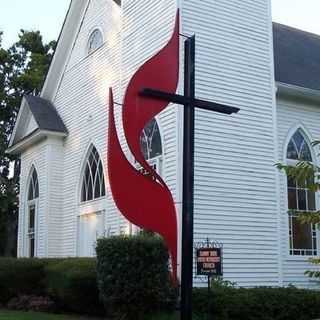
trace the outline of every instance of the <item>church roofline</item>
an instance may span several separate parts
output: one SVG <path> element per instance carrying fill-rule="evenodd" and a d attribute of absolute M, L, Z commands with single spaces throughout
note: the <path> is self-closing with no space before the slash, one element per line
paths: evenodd
<path fill-rule="evenodd" d="M 320 35 L 315 34 L 277 23 L 273 23 L 273 37 L 274 53 L 275 75 L 275 81 L 282 83 L 286 83 L 294 86 L 308 88 L 312 90 L 320 90 Z"/>
<path fill-rule="evenodd" d="M 58 40 L 56 49 L 46 77 L 45 82 L 43 88 L 41 92 L 41 97 L 42 97 L 53 102 L 57 91 L 64 71 L 67 64 L 69 60 L 70 55 L 81 26 L 87 8 L 90 1 L 88 0 L 71 0 L 70 5 L 63 24 Z"/>
<path fill-rule="evenodd" d="M 320 88 L 319 72 L 320 68 L 320 35 L 315 34 L 275 22 L 273 22 L 274 53 L 275 67 L 275 81 L 300 86 L 316 90 Z M 75 42 L 82 25 L 84 17 L 91 0 L 71 0 L 58 40 L 57 46 L 40 96 L 50 101 L 54 101 L 56 94 Z M 121 0 L 113 0 L 120 5 Z M 304 66 L 302 71 L 300 64 Z"/>
<path fill-rule="evenodd" d="M 7 149 L 5 153 L 10 154 L 20 154 L 25 150 L 31 146 L 37 143 L 44 141 L 44 140 L 49 137 L 64 138 L 68 135 L 65 133 L 46 130 L 36 129 L 27 136 L 26 136 L 22 139 Z"/>
<path fill-rule="evenodd" d="M 24 97 L 38 125 L 41 130 L 45 130 L 65 133 L 67 135 L 68 131 L 56 109 L 53 104 L 49 101 L 40 97 L 33 96 L 29 95 L 24 96 Z"/>
<path fill-rule="evenodd" d="M 57 111 L 50 101 L 44 99 L 40 97 L 24 95 L 21 105 L 12 135 L 10 139 L 8 148 L 7 153 L 15 152 L 16 149 L 20 150 L 21 146 L 25 146 L 26 142 L 32 141 L 38 137 L 38 133 L 46 135 L 52 134 L 56 136 L 65 137 L 68 135 L 68 131 Z M 17 137 L 18 134 L 20 137 L 23 131 L 23 127 L 22 122 L 25 121 L 25 116 L 26 108 L 29 109 L 38 127 L 30 133 L 25 136 L 22 136 L 22 138 Z"/>
<path fill-rule="evenodd" d="M 299 98 L 315 102 L 320 102 L 320 90 L 311 89 L 304 87 L 294 85 L 286 83 L 280 82 L 276 82 L 277 90 L 277 96 L 285 96 Z"/>

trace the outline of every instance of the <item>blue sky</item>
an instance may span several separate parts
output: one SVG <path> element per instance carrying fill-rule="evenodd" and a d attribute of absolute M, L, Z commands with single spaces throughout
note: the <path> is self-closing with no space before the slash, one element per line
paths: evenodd
<path fill-rule="evenodd" d="M 66 13 L 68 9 L 70 0 L 0 0 L 0 30 L 4 32 L 3 39 L 3 46 L 7 47 L 14 43 L 18 38 L 18 33 L 20 29 L 33 30 L 40 30 L 43 35 L 45 41 L 49 41 L 57 39 L 65 17 Z"/>
<path fill-rule="evenodd" d="M 3 42 L 4 47 L 7 47 L 17 40 L 17 36 L 18 32 L 21 28 L 29 30 L 40 30 L 44 37 L 45 41 L 49 41 L 57 38 L 59 34 L 63 21 L 69 5 L 69 0 L 0 0 L 0 30 L 4 31 Z M 272 0 L 273 10 L 273 19 L 278 22 L 296 27 L 308 31 L 320 34 L 320 25 L 319 21 L 320 11 L 320 0 Z"/>

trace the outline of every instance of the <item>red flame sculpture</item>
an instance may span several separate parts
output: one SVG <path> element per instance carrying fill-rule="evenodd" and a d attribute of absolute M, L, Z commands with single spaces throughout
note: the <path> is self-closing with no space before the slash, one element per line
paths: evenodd
<path fill-rule="evenodd" d="M 123 112 L 123 124 L 125 136 L 130 150 L 136 159 L 148 174 L 147 176 L 136 170 L 127 159 L 122 150 L 116 130 L 112 89 L 110 89 L 109 98 L 108 172 L 110 185 L 114 200 L 121 213 L 132 223 L 142 228 L 153 231 L 163 236 L 169 248 L 171 257 L 173 274 L 175 281 L 177 274 L 177 220 L 174 202 L 170 191 L 163 180 L 144 158 L 140 145 L 140 137 L 145 126 L 155 116 L 167 107 L 168 102 L 140 96 L 139 91 L 146 87 L 175 93 L 178 85 L 179 69 L 179 12 L 177 12 L 175 27 L 173 34 L 167 45 L 157 54 L 145 63 L 134 75 L 129 83 L 124 99 Z"/>

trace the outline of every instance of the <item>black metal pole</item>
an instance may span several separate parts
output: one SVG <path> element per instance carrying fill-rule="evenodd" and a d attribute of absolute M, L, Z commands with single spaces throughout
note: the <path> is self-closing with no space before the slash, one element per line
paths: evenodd
<path fill-rule="evenodd" d="M 181 320 L 192 320 L 192 298 L 193 276 L 193 231 L 194 197 L 194 137 L 195 109 L 193 105 L 186 104 L 184 108 L 184 128 L 183 151 L 183 195 L 182 218 L 182 259 L 181 282 Z M 185 64 L 184 71 L 185 75 L 184 84 L 184 95 L 192 101 L 195 97 L 195 38 L 194 36 L 185 40 Z"/>
<path fill-rule="evenodd" d="M 210 313 L 210 297 L 211 299 L 210 294 L 211 292 L 210 287 L 210 283 L 211 285 L 210 280 L 211 279 L 209 275 L 208 277 L 208 320 L 211 320 Z"/>

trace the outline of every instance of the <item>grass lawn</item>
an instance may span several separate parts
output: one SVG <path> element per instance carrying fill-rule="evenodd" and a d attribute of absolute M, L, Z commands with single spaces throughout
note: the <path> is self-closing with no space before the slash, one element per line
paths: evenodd
<path fill-rule="evenodd" d="M 77 316 L 59 315 L 34 312 L 20 312 L 14 311 L 0 310 L 0 320 L 98 320 L 96 319 Z"/>
<path fill-rule="evenodd" d="M 43 313 L 35 312 L 21 312 L 4 310 L 0 310 L 0 320 L 103 320 L 101 319 L 86 317 L 66 315 L 60 315 Z M 145 320 L 175 320 L 180 318 L 176 315 L 160 315 L 158 316 L 152 316 Z"/>

